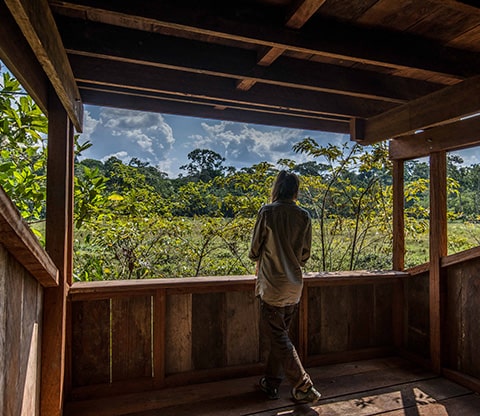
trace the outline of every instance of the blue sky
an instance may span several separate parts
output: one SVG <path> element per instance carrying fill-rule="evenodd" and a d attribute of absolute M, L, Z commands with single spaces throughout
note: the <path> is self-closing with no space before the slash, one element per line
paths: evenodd
<path fill-rule="evenodd" d="M 310 160 L 303 155 L 295 154 L 292 150 L 292 146 L 307 137 L 313 138 L 320 144 L 339 144 L 349 140 L 348 135 L 258 125 L 162 114 L 133 111 L 85 105 L 84 130 L 80 137 L 81 142 L 88 140 L 93 144 L 88 150 L 82 153 L 82 158 L 91 158 L 104 161 L 113 155 L 127 163 L 134 157 L 150 163 L 173 178 L 184 172 L 178 168 L 189 162 L 187 156 L 189 152 L 197 148 L 213 150 L 226 159 L 225 166 L 233 166 L 237 169 L 265 161 L 275 164 L 280 158 L 289 158 L 299 162 Z"/>

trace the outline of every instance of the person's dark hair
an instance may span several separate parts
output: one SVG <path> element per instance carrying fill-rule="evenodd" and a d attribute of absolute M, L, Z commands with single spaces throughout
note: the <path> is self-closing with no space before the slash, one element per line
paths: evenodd
<path fill-rule="evenodd" d="M 282 170 L 279 173 L 276 179 L 272 188 L 271 197 L 272 202 L 279 200 L 292 200 L 297 198 L 300 183 L 297 175 L 293 173 Z"/>

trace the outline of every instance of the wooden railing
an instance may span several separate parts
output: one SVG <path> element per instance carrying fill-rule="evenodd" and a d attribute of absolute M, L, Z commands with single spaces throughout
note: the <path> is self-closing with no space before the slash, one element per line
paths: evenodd
<path fill-rule="evenodd" d="M 74 283 L 68 295 L 71 302 L 69 366 L 67 373 L 67 392 L 71 399 L 76 399 L 143 390 L 159 389 L 163 387 L 261 373 L 265 350 L 262 335 L 259 330 L 258 302 L 254 295 L 255 276 L 217 277 Z M 343 272 L 310 274 L 305 275 L 304 292 L 297 319 L 292 328 L 292 336 L 306 366 L 374 357 L 391 353 L 395 343 L 395 327 L 401 320 L 401 312 L 396 306 L 397 286 L 406 273 L 396 272 Z"/>

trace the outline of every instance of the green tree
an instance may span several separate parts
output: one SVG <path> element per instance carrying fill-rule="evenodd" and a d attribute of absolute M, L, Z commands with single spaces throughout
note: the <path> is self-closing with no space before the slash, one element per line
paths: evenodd
<path fill-rule="evenodd" d="M 188 158 L 191 162 L 186 165 L 181 166 L 180 169 L 187 170 L 187 175 L 200 181 L 206 182 L 222 175 L 226 169 L 223 165 L 226 159 L 212 150 L 204 149 L 195 149 L 187 155 Z"/>
<path fill-rule="evenodd" d="M 47 119 L 40 109 L 29 96 L 24 93 L 18 81 L 7 72 L 3 72 L 0 87 L 0 184 L 18 208 L 23 218 L 30 223 L 43 221 L 45 217 L 46 183 L 46 135 L 48 126 Z M 38 236 L 41 235 L 34 229 Z"/>

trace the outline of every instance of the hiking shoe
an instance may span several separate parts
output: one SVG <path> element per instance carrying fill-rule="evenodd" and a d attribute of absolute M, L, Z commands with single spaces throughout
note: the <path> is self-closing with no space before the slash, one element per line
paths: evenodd
<path fill-rule="evenodd" d="M 292 393 L 293 399 L 299 403 L 316 403 L 320 400 L 321 396 L 321 394 L 312 386 L 305 392 L 295 388 L 292 389 Z"/>
<path fill-rule="evenodd" d="M 274 400 L 279 399 L 279 397 L 278 388 L 273 387 L 269 385 L 267 379 L 264 377 L 262 377 L 259 382 L 260 389 L 266 394 L 269 400 Z"/>

